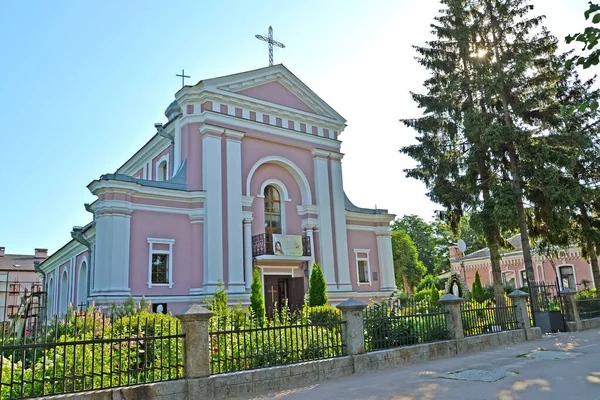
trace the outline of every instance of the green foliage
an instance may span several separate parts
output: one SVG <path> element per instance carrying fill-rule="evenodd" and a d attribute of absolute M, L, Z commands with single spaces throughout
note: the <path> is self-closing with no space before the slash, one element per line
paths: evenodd
<path fill-rule="evenodd" d="M 581 291 L 579 291 L 576 295 L 576 299 L 579 300 L 589 299 L 593 299 L 597 297 L 597 291 L 596 287 L 591 289 L 585 289 Z"/>
<path fill-rule="evenodd" d="M 328 303 L 328 299 L 326 288 L 326 282 L 321 268 L 319 264 L 314 264 L 312 270 L 310 278 L 309 289 L 309 307 L 322 306 Z"/>
<path fill-rule="evenodd" d="M 262 326 L 264 321 L 265 315 L 265 310 L 261 279 L 260 278 L 260 273 L 258 269 L 254 269 L 253 274 L 253 278 L 251 286 L 250 308 L 252 313 L 252 316 L 255 320 L 258 325 Z"/>
<path fill-rule="evenodd" d="M 303 313 L 307 315 L 309 322 L 315 325 L 321 325 L 333 321 L 341 319 L 341 311 L 337 308 L 333 306 L 327 304 L 322 306 L 316 306 L 310 307 L 303 309 Z"/>
<path fill-rule="evenodd" d="M 433 305 L 438 305 L 440 297 L 439 291 L 436 287 L 432 285 L 430 289 L 430 291 L 429 302 Z"/>
<path fill-rule="evenodd" d="M 422 262 L 418 260 L 418 255 L 417 250 L 411 238 L 403 230 L 397 230 L 392 232 L 391 239 L 395 273 L 397 286 L 403 286 L 405 280 L 410 287 L 404 288 L 407 294 L 412 293 L 412 287 L 416 286 L 420 281 L 422 277 L 426 273 L 426 269 Z"/>
<path fill-rule="evenodd" d="M 113 302 L 109 307 L 109 315 L 111 320 L 115 320 L 123 317 L 128 316 L 136 315 L 140 313 L 150 311 L 151 307 L 151 302 L 146 301 L 143 296 L 138 304 L 132 297 L 129 297 L 122 303 L 117 304 Z"/>
<path fill-rule="evenodd" d="M 441 290 L 442 289 L 444 288 L 444 282 L 439 279 L 435 276 L 430 274 L 426 274 L 428 275 L 423 276 L 417 287 L 417 291 L 423 290 L 423 289 L 431 287 L 432 285 Z"/>
<path fill-rule="evenodd" d="M 479 303 L 482 303 L 485 299 L 485 294 L 482 285 L 479 273 L 479 271 L 476 271 L 475 278 L 472 285 L 472 296 L 473 300 Z"/>
<path fill-rule="evenodd" d="M 582 32 L 567 36 L 565 39 L 567 44 L 576 41 L 583 44 L 582 51 L 589 51 L 588 55 L 573 55 L 566 63 L 568 69 L 573 65 L 581 65 L 585 70 L 593 65 L 598 65 L 600 58 L 600 49 L 596 48 L 600 39 L 600 28 L 593 26 L 588 26 Z M 600 5 L 589 1 L 589 7 L 584 13 L 586 21 L 591 18 L 591 23 L 595 25 L 600 23 Z M 594 110 L 598 108 L 598 102 L 596 101 L 588 105 L 590 107 Z"/>
<path fill-rule="evenodd" d="M 431 293 L 430 289 L 425 288 L 421 290 L 416 292 L 411 298 L 410 296 L 411 299 L 418 302 L 423 301 L 428 301 L 430 297 Z"/>
<path fill-rule="evenodd" d="M 205 302 L 206 305 L 209 310 L 213 311 L 214 314 L 219 315 L 226 313 L 228 306 L 228 295 L 223 282 L 220 278 L 217 282 L 217 287 L 216 287 L 214 295 L 206 299 Z"/>

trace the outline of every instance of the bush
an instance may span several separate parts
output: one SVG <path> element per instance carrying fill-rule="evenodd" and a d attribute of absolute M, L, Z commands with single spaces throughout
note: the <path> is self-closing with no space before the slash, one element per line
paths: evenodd
<path fill-rule="evenodd" d="M 485 293 L 484 293 L 479 273 L 479 271 L 476 271 L 475 278 L 472 285 L 472 296 L 473 300 L 479 303 L 483 302 L 485 299 Z"/>
<path fill-rule="evenodd" d="M 309 306 L 313 307 L 316 306 L 321 306 L 327 304 L 328 300 L 326 289 L 326 282 L 323 273 L 319 264 L 314 264 L 311 274 L 309 288 Z"/>
<path fill-rule="evenodd" d="M 430 289 L 430 293 L 429 300 L 430 304 L 434 306 L 438 305 L 440 297 L 438 289 L 434 286 L 432 285 Z"/>
<path fill-rule="evenodd" d="M 341 311 L 335 307 L 330 305 L 324 305 L 322 306 L 308 307 L 306 311 L 308 322 L 315 325 L 321 325 L 339 321 L 341 320 Z"/>
<path fill-rule="evenodd" d="M 591 288 L 593 289 L 586 289 L 581 291 L 576 294 L 576 298 L 577 300 L 586 299 L 593 299 L 597 297 L 597 292 L 596 288 Z"/>
<path fill-rule="evenodd" d="M 262 286 L 260 277 L 260 273 L 258 269 L 254 269 L 253 274 L 253 278 L 251 286 L 250 307 L 252 315 L 258 325 L 262 326 L 264 321 L 265 315 L 264 299 L 263 297 Z"/>
<path fill-rule="evenodd" d="M 417 291 L 421 291 L 421 290 L 430 288 L 433 284 L 437 289 L 442 290 L 444 287 L 444 282 L 439 279 L 435 276 L 431 274 L 426 274 L 421 280 L 418 286 L 417 287 Z"/>
<path fill-rule="evenodd" d="M 430 289 L 424 289 L 417 292 L 413 295 L 412 300 L 419 302 L 422 301 L 427 301 L 429 298 L 431 294 L 431 293 Z"/>

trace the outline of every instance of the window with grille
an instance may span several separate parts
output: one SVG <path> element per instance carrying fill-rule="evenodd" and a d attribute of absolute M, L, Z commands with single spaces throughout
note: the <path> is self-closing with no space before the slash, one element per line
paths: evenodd
<path fill-rule="evenodd" d="M 169 254 L 152 254 L 152 284 L 169 284 Z"/>
<path fill-rule="evenodd" d="M 273 185 L 267 185 L 264 190 L 264 205 L 265 223 L 266 249 L 272 249 L 273 245 L 272 238 L 272 234 L 281 234 L 282 232 L 281 198 L 278 190 Z"/>

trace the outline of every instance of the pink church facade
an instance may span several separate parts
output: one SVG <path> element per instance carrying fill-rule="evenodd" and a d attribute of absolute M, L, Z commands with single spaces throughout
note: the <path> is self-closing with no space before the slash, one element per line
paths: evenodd
<path fill-rule="evenodd" d="M 93 215 L 93 221 L 84 227 L 74 227 L 71 241 L 42 263 L 48 295 L 49 313 L 64 313 L 68 304 L 94 303 L 104 305 L 144 296 L 162 309 L 175 312 L 192 303 L 202 302 L 223 282 L 232 301 L 248 304 L 253 270 L 259 269 L 268 308 L 287 301 L 297 308 L 307 290 L 310 271 L 315 261 L 322 266 L 330 301 L 336 303 L 352 297 L 367 301 L 373 297 L 385 296 L 395 289 L 390 223 L 395 216 L 384 210 L 358 208 L 344 194 L 339 136 L 345 127 L 345 120 L 281 64 L 270 67 L 203 81 L 193 86 L 186 86 L 176 93 L 176 100 L 166 109 L 167 123 L 155 125 L 158 131 L 149 142 L 113 174 L 102 175 L 87 186 L 97 199 L 85 208 Z M 282 243 L 292 244 L 292 251 L 281 251 Z"/>

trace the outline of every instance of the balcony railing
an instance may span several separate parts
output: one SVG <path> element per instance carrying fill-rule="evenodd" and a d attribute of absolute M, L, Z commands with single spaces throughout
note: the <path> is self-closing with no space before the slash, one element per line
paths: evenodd
<path fill-rule="evenodd" d="M 252 236 L 252 247 L 253 257 L 265 255 L 274 255 L 272 235 L 268 235 L 265 233 Z M 306 236 L 302 236 L 302 256 L 311 256 L 311 248 L 310 237 Z"/>

